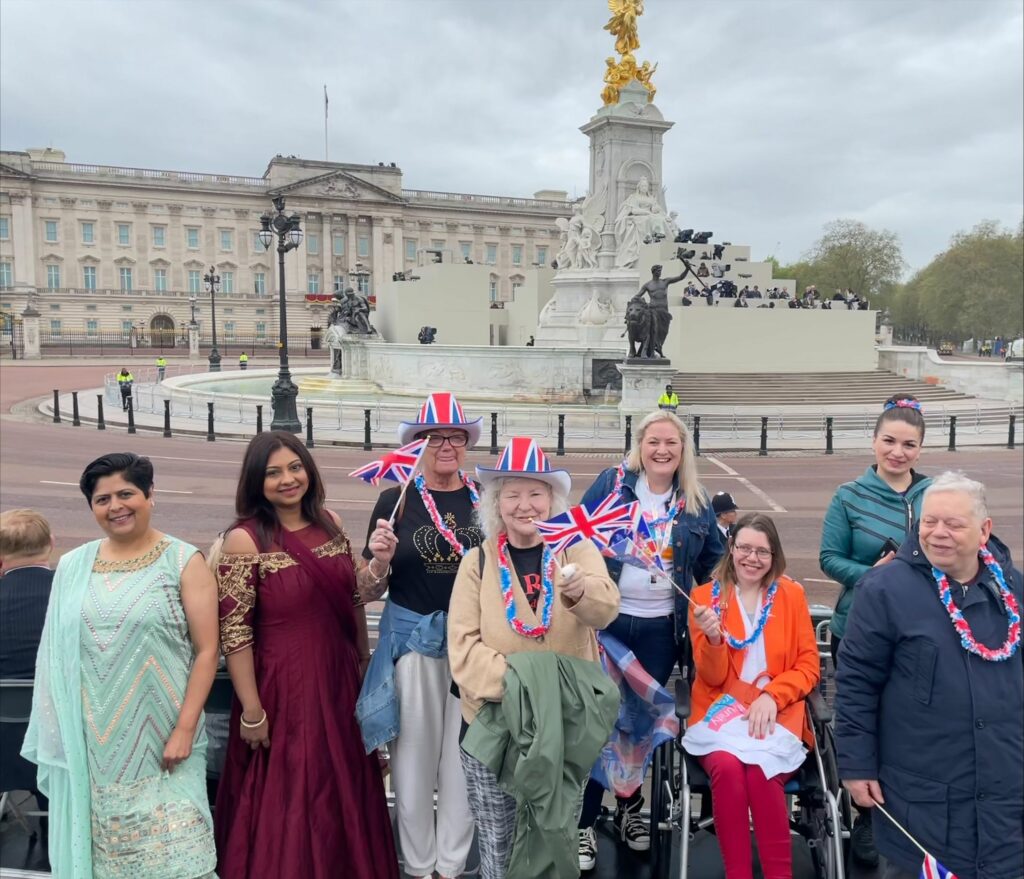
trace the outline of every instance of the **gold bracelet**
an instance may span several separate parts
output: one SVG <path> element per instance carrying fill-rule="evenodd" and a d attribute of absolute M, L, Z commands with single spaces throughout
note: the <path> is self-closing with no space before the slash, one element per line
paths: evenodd
<path fill-rule="evenodd" d="M 240 723 L 243 728 L 248 729 L 257 729 L 265 723 L 267 719 L 267 713 L 265 709 L 263 709 L 262 717 L 256 722 L 247 721 L 244 716 L 240 716 Z"/>
<path fill-rule="evenodd" d="M 392 569 L 390 562 L 384 575 L 378 576 L 373 573 L 372 564 L 375 559 L 371 559 L 367 564 L 367 569 L 374 582 L 374 586 L 379 586 L 382 581 L 386 579 L 391 575 Z"/>

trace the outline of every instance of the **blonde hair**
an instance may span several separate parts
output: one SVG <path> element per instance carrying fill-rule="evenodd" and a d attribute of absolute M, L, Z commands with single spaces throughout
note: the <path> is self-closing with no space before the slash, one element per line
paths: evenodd
<path fill-rule="evenodd" d="M 476 514 L 476 518 L 486 539 L 493 539 L 507 530 L 500 514 L 499 501 L 502 486 L 506 481 L 519 478 L 533 478 L 525 475 L 521 477 L 506 477 L 496 479 L 482 487 L 480 504 Z M 562 493 L 549 483 L 545 483 L 551 492 L 551 505 L 550 516 L 554 516 L 564 512 L 568 509 L 568 496 Z"/>
<path fill-rule="evenodd" d="M 669 422 L 679 433 L 682 444 L 680 462 L 675 475 L 675 481 L 686 500 L 686 510 L 695 514 L 704 510 L 708 503 L 707 493 L 697 480 L 697 472 L 694 447 L 691 435 L 684 422 L 671 412 L 664 410 L 657 410 L 646 416 L 637 426 L 636 441 L 626 458 L 626 468 L 633 472 L 643 473 L 641 449 L 646 432 L 652 425 L 663 422 Z"/>
<path fill-rule="evenodd" d="M 51 533 L 48 521 L 43 515 L 33 510 L 24 508 L 11 510 L 0 514 L 0 557 L 21 556 L 35 556 L 51 552 Z"/>
<path fill-rule="evenodd" d="M 206 563 L 208 567 L 216 577 L 218 573 L 218 568 L 223 552 L 223 547 L 225 539 L 225 533 L 220 533 L 211 546 L 206 557 Z"/>

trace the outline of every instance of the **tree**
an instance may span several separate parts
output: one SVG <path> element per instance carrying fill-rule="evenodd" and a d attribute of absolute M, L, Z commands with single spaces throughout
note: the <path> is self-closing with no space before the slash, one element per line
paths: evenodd
<path fill-rule="evenodd" d="M 895 233 L 887 230 L 875 231 L 857 220 L 839 219 L 825 225 L 822 236 L 804 256 L 804 261 L 811 264 L 815 277 L 807 280 L 817 286 L 822 295 L 829 296 L 837 289 L 845 290 L 851 288 L 858 294 L 866 295 L 874 302 L 879 297 L 891 293 L 899 282 L 905 266 L 899 239 Z"/>
<path fill-rule="evenodd" d="M 997 335 L 1007 338 L 1019 337 L 1024 326 L 1024 222 L 1015 232 L 1003 229 L 994 221 L 983 221 L 968 232 L 959 232 L 952 237 L 949 247 L 910 280 L 893 298 L 893 323 L 904 335 L 915 327 L 924 328 L 931 342 L 943 338 L 955 341 L 991 338 Z"/>

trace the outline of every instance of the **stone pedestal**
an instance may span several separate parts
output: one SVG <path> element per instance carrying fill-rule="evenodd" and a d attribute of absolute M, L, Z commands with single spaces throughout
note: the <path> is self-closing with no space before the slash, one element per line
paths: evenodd
<path fill-rule="evenodd" d="M 619 405 L 620 423 L 624 424 L 625 415 L 632 415 L 634 428 L 639 419 L 656 410 L 658 400 L 667 384 L 671 383 L 676 370 L 666 358 L 652 361 L 630 360 L 616 366 L 622 377 L 622 392 Z"/>
<path fill-rule="evenodd" d="M 190 325 L 188 329 L 189 359 L 194 361 L 199 359 L 200 355 L 199 340 L 199 329 L 197 325 Z"/>
<path fill-rule="evenodd" d="M 40 314 L 30 303 L 22 313 L 22 323 L 24 350 L 23 359 L 41 359 L 41 343 L 39 327 L 39 320 Z"/>

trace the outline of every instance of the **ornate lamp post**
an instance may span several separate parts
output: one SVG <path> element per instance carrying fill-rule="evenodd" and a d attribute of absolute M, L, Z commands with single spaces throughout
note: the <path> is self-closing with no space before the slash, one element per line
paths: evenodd
<path fill-rule="evenodd" d="M 189 297 L 189 303 L 191 311 L 191 317 L 189 326 L 193 328 L 198 326 L 196 315 L 197 297 L 195 293 L 191 293 Z"/>
<path fill-rule="evenodd" d="M 221 356 L 218 350 L 217 344 L 215 300 L 215 295 L 220 282 L 220 277 L 215 272 L 215 267 L 211 266 L 209 272 L 205 274 L 203 279 L 209 288 L 211 300 L 212 344 L 212 348 L 208 358 L 209 364 L 209 371 L 214 372 L 220 371 L 221 367 Z"/>
<path fill-rule="evenodd" d="M 287 319 L 285 287 L 285 268 L 284 255 L 301 244 L 303 235 L 298 214 L 284 215 L 285 199 L 279 196 L 273 199 L 276 215 L 265 213 L 261 218 L 261 228 L 259 239 L 268 251 L 276 235 L 279 267 L 279 317 L 280 321 L 279 340 L 279 375 L 271 390 L 273 414 L 271 429 L 298 433 L 302 430 L 297 414 L 296 402 L 298 390 L 291 377 L 288 360 Z"/>

